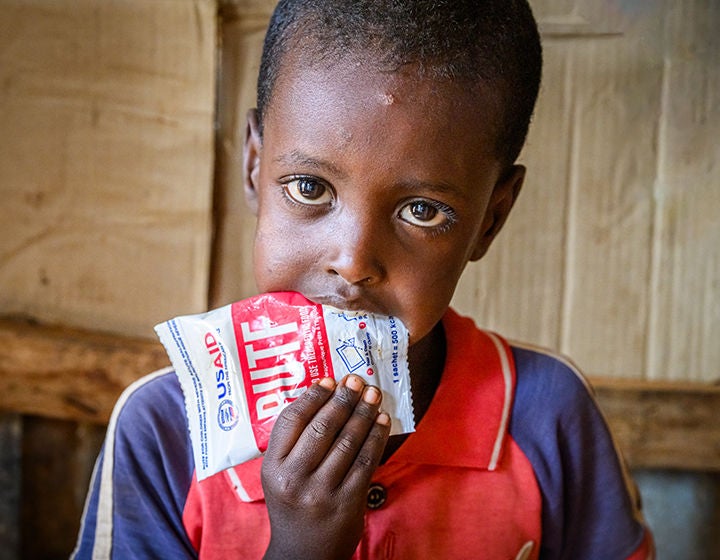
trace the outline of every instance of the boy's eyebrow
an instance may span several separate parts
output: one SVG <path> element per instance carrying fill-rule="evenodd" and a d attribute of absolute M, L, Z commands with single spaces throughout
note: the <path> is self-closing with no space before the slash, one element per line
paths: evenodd
<path fill-rule="evenodd" d="M 441 181 L 437 182 L 431 182 L 420 180 L 410 180 L 408 181 L 404 181 L 399 185 L 410 191 L 428 191 L 440 194 L 462 195 L 462 190 L 450 183 Z"/>
<path fill-rule="evenodd" d="M 279 155 L 273 160 L 277 163 L 285 165 L 297 165 L 330 172 L 331 173 L 336 176 L 344 177 L 345 173 L 341 171 L 338 167 L 331 162 L 315 158 L 305 154 L 297 150 L 294 150 L 288 153 Z"/>

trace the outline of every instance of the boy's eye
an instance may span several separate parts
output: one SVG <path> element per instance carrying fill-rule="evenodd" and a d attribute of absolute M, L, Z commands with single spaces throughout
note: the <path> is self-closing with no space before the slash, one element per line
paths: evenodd
<path fill-rule="evenodd" d="M 403 220 L 413 225 L 421 227 L 430 228 L 438 227 L 446 224 L 451 218 L 449 209 L 442 207 L 439 208 L 428 201 L 422 200 L 413 200 L 402 207 L 399 212 L 398 216 Z"/>
<path fill-rule="evenodd" d="M 287 195 L 294 201 L 301 204 L 310 205 L 324 205 L 332 202 L 334 197 L 331 190 L 320 182 L 310 178 L 298 178 L 290 181 L 284 185 L 284 189 Z"/>

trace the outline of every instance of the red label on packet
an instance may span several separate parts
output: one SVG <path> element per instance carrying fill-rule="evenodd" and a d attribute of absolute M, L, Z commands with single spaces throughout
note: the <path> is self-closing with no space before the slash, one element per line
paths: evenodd
<path fill-rule="evenodd" d="M 247 397 L 251 422 L 258 447 L 261 452 L 265 452 L 272 427 L 267 420 L 274 419 L 285 406 L 294 400 L 308 388 L 311 383 L 325 377 L 333 377 L 333 367 L 328 355 L 328 342 L 322 307 L 290 293 L 284 302 L 269 300 L 264 302 L 263 314 L 258 314 L 256 308 L 238 303 L 232 304 L 232 315 L 244 385 Z"/>
<path fill-rule="evenodd" d="M 203 314 L 179 317 L 155 326 L 156 330 L 167 351 L 183 390 L 198 480 L 262 454 L 267 448 L 271 431 L 278 414 L 315 381 L 328 376 L 339 380 L 349 373 L 354 373 L 380 388 L 384 395 L 383 408 L 392 418 L 392 433 L 405 433 L 415 430 L 407 358 L 408 332 L 396 317 L 346 311 L 313 303 L 296 292 L 285 292 L 259 295 Z"/>

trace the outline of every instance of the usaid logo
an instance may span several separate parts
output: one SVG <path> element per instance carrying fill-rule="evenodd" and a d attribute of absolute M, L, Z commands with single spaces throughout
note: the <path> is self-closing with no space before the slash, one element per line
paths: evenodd
<path fill-rule="evenodd" d="M 220 403 L 218 411 L 218 424 L 221 429 L 225 431 L 231 430 L 238 422 L 238 415 L 233 402 L 229 399 L 225 399 Z"/>

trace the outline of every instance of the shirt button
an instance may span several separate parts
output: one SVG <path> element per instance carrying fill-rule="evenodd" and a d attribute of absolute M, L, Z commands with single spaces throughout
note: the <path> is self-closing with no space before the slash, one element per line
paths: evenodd
<path fill-rule="evenodd" d="M 367 496 L 367 507 L 370 509 L 377 509 L 381 507 L 385 502 L 387 498 L 387 491 L 382 485 L 377 483 L 373 483 L 369 488 Z"/>

